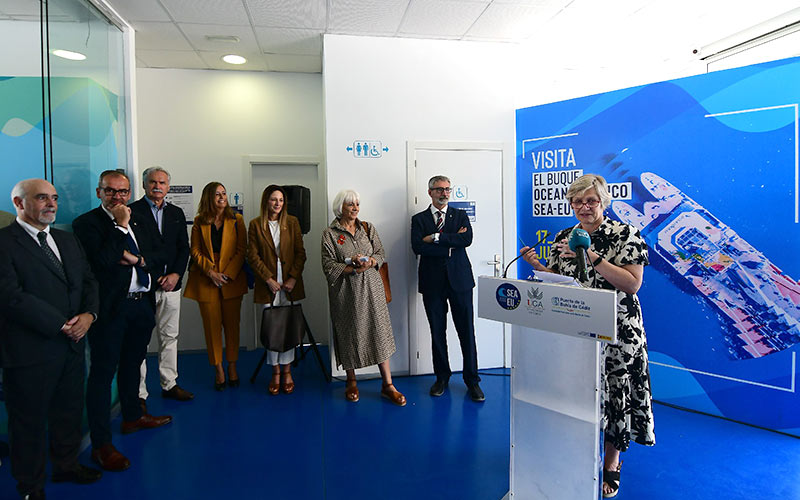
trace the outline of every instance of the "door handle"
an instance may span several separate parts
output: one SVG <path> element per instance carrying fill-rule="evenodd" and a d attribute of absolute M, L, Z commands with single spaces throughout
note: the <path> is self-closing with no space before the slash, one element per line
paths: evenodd
<path fill-rule="evenodd" d="M 494 256 L 494 260 L 486 262 L 488 263 L 486 264 L 492 265 L 494 269 L 494 277 L 499 277 L 500 275 L 500 268 L 502 264 L 500 260 L 500 256 L 499 254 L 495 254 Z"/>

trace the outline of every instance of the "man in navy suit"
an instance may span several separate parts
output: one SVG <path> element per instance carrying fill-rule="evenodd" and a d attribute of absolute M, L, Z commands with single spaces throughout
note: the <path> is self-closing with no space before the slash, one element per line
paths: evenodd
<path fill-rule="evenodd" d="M 447 323 L 448 301 L 452 311 L 453 319 L 459 339 L 463 358 L 463 378 L 472 401 L 483 402 L 486 398 L 479 385 L 476 342 L 474 332 L 472 289 L 475 285 L 471 265 L 465 249 L 472 244 L 473 233 L 467 214 L 463 211 L 448 206 L 451 187 L 450 179 L 440 175 L 430 178 L 427 191 L 432 200 L 429 208 L 413 216 L 411 227 L 411 242 L 414 253 L 420 257 L 418 269 L 419 292 L 423 295 L 423 302 L 431 331 L 433 364 L 436 380 L 429 391 L 432 396 L 441 396 L 447 388 L 451 371 L 448 358 L 446 329 Z"/>
<path fill-rule="evenodd" d="M 151 232 L 160 236 L 166 263 L 163 269 L 154 272 L 155 316 L 156 326 L 154 331 L 158 340 L 160 385 L 162 397 L 182 401 L 193 400 L 194 395 L 177 384 L 178 372 L 177 368 L 179 323 L 181 298 L 181 281 L 187 266 L 190 250 L 185 215 L 182 209 L 165 201 L 165 197 L 169 190 L 170 174 L 159 166 L 147 168 L 142 174 L 145 196 L 139 200 L 130 204 L 131 211 L 149 225 Z M 139 387 L 139 397 L 144 409 L 148 394 L 145 383 L 146 375 L 146 361 L 141 364 L 141 377 Z"/>
<path fill-rule="evenodd" d="M 82 247 L 72 234 L 51 228 L 58 209 L 58 194 L 50 183 L 40 178 L 20 181 L 13 189 L 11 196 L 17 212 L 17 220 L 0 231 L 0 327 L 0 351 L 4 373 L 4 391 L 7 405 L 12 475 L 18 481 L 17 488 L 23 498 L 35 499 L 44 498 L 45 468 L 48 445 L 47 430 L 54 482 L 92 483 L 101 477 L 101 472 L 78 463 L 81 440 L 81 421 L 84 397 L 85 357 L 85 334 L 99 313 L 98 287 Z"/>
<path fill-rule="evenodd" d="M 92 459 L 107 471 L 122 471 L 130 466 L 129 460 L 113 446 L 110 424 L 111 398 L 111 383 L 117 370 L 117 382 L 122 418 L 121 433 L 129 433 L 160 426 L 171 422 L 170 416 L 152 416 L 142 410 L 138 397 L 140 370 L 155 323 L 151 273 L 160 273 L 164 266 L 159 237 L 151 232 L 148 225 L 139 221 L 127 205 L 130 195 L 130 184 L 126 175 L 120 171 L 109 170 L 101 173 L 96 193 L 101 202 L 100 206 L 82 215 L 73 221 L 74 233 L 86 249 L 89 261 L 100 287 L 100 316 L 89 332 L 91 363 L 87 387 L 87 409 L 92 447 Z"/>

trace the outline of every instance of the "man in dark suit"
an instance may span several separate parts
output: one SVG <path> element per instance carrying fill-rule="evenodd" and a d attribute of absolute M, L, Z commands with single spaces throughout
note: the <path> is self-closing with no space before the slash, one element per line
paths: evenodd
<path fill-rule="evenodd" d="M 169 190 L 170 174 L 162 168 L 157 166 L 146 169 L 143 174 L 144 197 L 130 205 L 132 212 L 150 226 L 151 232 L 160 235 L 162 248 L 166 262 L 164 268 L 154 272 L 156 334 L 158 339 L 160 384 L 162 397 L 183 401 L 193 400 L 194 395 L 177 384 L 178 373 L 177 369 L 179 322 L 181 298 L 181 282 L 188 262 L 190 250 L 185 215 L 182 209 L 165 201 L 165 197 Z M 139 387 L 139 397 L 143 406 L 148 396 L 145 382 L 146 376 L 146 361 L 141 364 L 141 375 Z"/>
<path fill-rule="evenodd" d="M 411 242 L 414 253 L 419 256 L 418 277 L 418 290 L 423 296 L 423 302 L 431 330 L 433 363 L 436 380 L 429 391 L 432 396 L 441 396 L 447 388 L 451 371 L 448 358 L 446 329 L 447 323 L 448 301 L 452 310 L 453 319 L 459 339 L 463 358 L 463 377 L 471 399 L 477 402 L 485 401 L 485 397 L 479 385 L 476 342 L 474 333 L 473 302 L 472 290 L 475 286 L 470 262 L 465 249 L 471 245 L 473 235 L 468 216 L 465 212 L 448 206 L 450 191 L 450 179 L 444 176 L 434 176 L 428 182 L 428 192 L 432 202 L 428 209 L 413 216 L 411 227 Z"/>
<path fill-rule="evenodd" d="M 87 409 L 92 447 L 92 459 L 105 469 L 111 471 L 126 470 L 130 465 L 130 461 L 113 446 L 110 423 L 111 399 L 111 383 L 116 371 L 119 398 L 123 421 L 121 427 L 122 434 L 160 426 L 170 422 L 170 416 L 156 417 L 142 411 L 138 398 L 139 373 L 155 322 L 151 272 L 160 273 L 164 263 L 158 235 L 150 232 L 148 225 L 139 221 L 126 204 L 130 197 L 130 184 L 126 174 L 111 170 L 101 173 L 96 195 L 102 201 L 100 206 L 82 215 L 73 221 L 74 232 L 85 248 L 93 271 L 99 282 L 100 294 L 100 316 L 89 332 L 91 363 L 87 387 Z"/>
<path fill-rule="evenodd" d="M 12 199 L 17 211 L 17 220 L 0 231 L 0 341 L 0 352 L 4 374 L 4 388 L 8 417 L 12 475 L 18 481 L 17 488 L 23 498 L 44 498 L 45 467 L 48 444 L 46 432 L 49 428 L 49 447 L 55 482 L 89 483 L 101 478 L 101 472 L 79 464 L 85 369 L 85 334 L 99 312 L 98 287 L 81 246 L 73 235 L 50 227 L 56 216 L 58 195 L 50 183 L 41 179 L 29 179 L 18 183 L 12 190 Z"/>

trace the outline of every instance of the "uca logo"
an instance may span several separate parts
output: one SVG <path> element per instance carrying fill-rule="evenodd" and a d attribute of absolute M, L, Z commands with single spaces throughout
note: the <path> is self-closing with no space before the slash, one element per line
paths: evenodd
<path fill-rule="evenodd" d="M 531 287 L 531 288 L 527 290 L 527 300 L 526 307 L 529 312 L 537 314 L 541 314 L 544 309 L 542 301 L 544 294 L 538 287 L 536 288 Z"/>

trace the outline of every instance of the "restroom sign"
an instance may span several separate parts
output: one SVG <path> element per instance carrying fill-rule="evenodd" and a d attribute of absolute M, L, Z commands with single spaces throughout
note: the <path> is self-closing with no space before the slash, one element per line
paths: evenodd
<path fill-rule="evenodd" d="M 388 152 L 389 148 L 382 145 L 381 141 L 367 140 L 355 140 L 351 146 L 347 146 L 346 150 L 351 151 L 354 157 L 359 158 L 380 158 L 384 152 Z"/>

